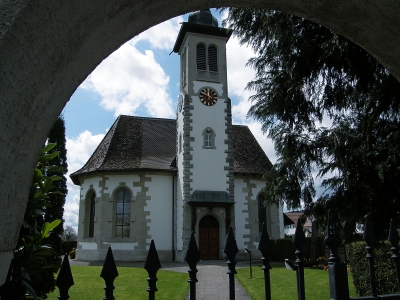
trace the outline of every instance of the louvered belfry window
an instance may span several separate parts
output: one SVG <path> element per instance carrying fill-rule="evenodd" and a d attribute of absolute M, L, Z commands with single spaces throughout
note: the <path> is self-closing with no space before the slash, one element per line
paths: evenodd
<path fill-rule="evenodd" d="M 197 69 L 200 70 L 206 70 L 206 47 L 202 44 L 198 44 L 197 47 L 196 51 L 197 53 Z"/>
<path fill-rule="evenodd" d="M 217 48 L 214 46 L 209 46 L 208 49 L 208 61 L 209 71 L 216 72 L 218 72 L 217 55 Z"/>
<path fill-rule="evenodd" d="M 115 231 L 116 229 L 115 236 L 118 237 L 129 237 L 130 235 L 130 211 L 131 199 L 129 191 L 125 189 L 123 189 L 118 192 L 116 202 L 116 218 Z"/>

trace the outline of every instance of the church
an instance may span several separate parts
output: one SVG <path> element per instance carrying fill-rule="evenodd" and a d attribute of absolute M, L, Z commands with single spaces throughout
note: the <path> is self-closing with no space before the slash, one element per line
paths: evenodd
<path fill-rule="evenodd" d="M 257 249 L 262 222 L 266 224 L 270 238 L 283 238 L 283 211 L 281 206 L 264 206 L 263 183 L 262 177 L 273 166 L 247 126 L 232 124 L 231 102 L 228 96 L 227 77 L 226 44 L 232 34 L 232 30 L 219 27 L 217 19 L 207 9 L 192 13 L 182 24 L 173 49 L 180 57 L 180 92 L 177 104 L 176 119 L 163 119 L 120 115 L 84 166 L 70 176 L 74 184 L 81 186 L 78 228 L 78 245 L 75 259 L 89 261 L 103 260 L 110 245 L 113 250 L 115 261 L 144 261 L 152 239 L 154 241 L 161 261 L 184 261 L 191 233 L 194 232 L 202 260 L 224 259 L 223 250 L 229 226 L 233 228 L 239 250 L 238 259 L 245 258 L 244 248 Z M 253 251 L 255 257 L 260 251 Z"/>

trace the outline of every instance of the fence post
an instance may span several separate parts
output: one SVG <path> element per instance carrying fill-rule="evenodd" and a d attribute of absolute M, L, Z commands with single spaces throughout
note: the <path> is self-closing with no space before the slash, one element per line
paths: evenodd
<path fill-rule="evenodd" d="M 235 238 L 233 234 L 233 231 L 231 226 L 229 226 L 229 229 L 224 251 L 228 258 L 227 265 L 228 263 L 228 270 L 227 274 L 229 274 L 229 298 L 230 300 L 234 300 L 235 298 L 235 288 L 234 275 L 237 273 L 235 267 L 236 263 L 235 258 L 236 254 L 239 252 Z"/>
<path fill-rule="evenodd" d="M 399 254 L 399 250 L 398 246 L 399 242 L 399 235 L 394 222 L 391 218 L 389 235 L 388 239 L 392 246 L 391 250 L 392 252 L 392 256 L 391 256 L 394 261 L 395 265 L 397 278 L 398 288 L 399 294 L 400 292 L 400 271 Z"/>
<path fill-rule="evenodd" d="M 55 285 L 58 287 L 60 293 L 58 297 L 57 298 L 61 300 L 66 300 L 70 298 L 68 292 L 70 288 L 74 283 L 73 279 L 69 262 L 68 255 L 66 254 L 63 259 L 63 261 L 59 272 L 56 281 Z"/>
<path fill-rule="evenodd" d="M 330 249 L 330 256 L 328 260 L 329 277 L 330 293 L 330 298 L 333 300 L 346 300 L 350 299 L 349 294 L 346 263 L 340 261 L 340 257 L 338 253 L 338 248 L 341 244 L 341 240 L 336 233 L 336 229 L 333 217 L 329 210 L 328 215 L 327 235 L 325 238 L 325 243 Z"/>
<path fill-rule="evenodd" d="M 374 257 L 373 250 L 374 236 L 373 238 L 372 226 L 369 221 L 368 216 L 366 217 L 364 233 L 363 237 L 367 245 L 365 249 L 366 249 L 367 253 L 366 257 L 368 260 L 370 275 L 370 283 L 372 295 L 373 297 L 377 297 L 376 285 L 375 278 L 375 272 L 373 262 Z"/>
<path fill-rule="evenodd" d="M 115 289 L 114 285 L 113 285 L 115 278 L 119 275 L 118 272 L 112 252 L 111 247 L 109 247 L 100 276 L 104 279 L 105 283 L 104 289 L 105 291 L 105 296 L 102 300 L 114 300 L 113 290 Z"/>
<path fill-rule="evenodd" d="M 196 277 L 196 273 L 199 271 L 196 268 L 196 266 L 199 260 L 200 260 L 200 256 L 199 252 L 194 235 L 194 232 L 192 232 L 187 252 L 185 257 L 185 261 L 189 264 L 189 269 L 188 271 L 189 275 L 189 279 L 187 280 L 190 284 L 190 300 L 195 300 L 196 298 L 196 284 L 198 281 Z"/>
<path fill-rule="evenodd" d="M 260 240 L 258 245 L 258 249 L 262 254 L 262 258 L 261 258 L 263 265 L 262 269 L 264 272 L 264 279 L 265 295 L 265 299 L 267 300 L 271 300 L 270 276 L 270 271 L 271 267 L 269 263 L 270 259 L 271 244 L 265 224 L 263 222 L 260 236 Z"/>
<path fill-rule="evenodd" d="M 305 237 L 303 229 L 299 217 L 296 227 L 295 235 L 293 240 L 293 244 L 294 244 L 296 248 L 296 252 L 295 253 L 297 258 L 295 262 L 296 268 L 297 266 L 296 272 L 297 278 L 298 300 L 305 300 L 305 293 L 304 270 L 304 252 L 303 252 L 305 244 Z"/>
<path fill-rule="evenodd" d="M 155 298 L 155 294 L 158 290 L 156 286 L 156 283 L 158 279 L 156 275 L 161 266 L 159 259 L 158 254 L 155 247 L 154 240 L 151 240 L 150 248 L 149 249 L 144 268 L 145 269 L 147 270 L 149 277 L 147 278 L 148 284 L 147 292 L 149 293 L 149 300 L 154 300 Z"/>

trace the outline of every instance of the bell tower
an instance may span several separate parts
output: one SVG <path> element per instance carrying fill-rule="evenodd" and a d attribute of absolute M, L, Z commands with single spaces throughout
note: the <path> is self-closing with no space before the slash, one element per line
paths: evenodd
<path fill-rule="evenodd" d="M 233 200 L 234 196 L 232 144 L 231 137 L 232 124 L 231 119 L 231 103 L 228 97 L 226 51 L 226 44 L 232 34 L 232 30 L 219 27 L 217 19 L 213 17 L 209 9 L 204 9 L 190 14 L 188 21 L 183 23 L 179 32 L 173 51 L 180 55 L 180 92 L 177 109 L 177 205 L 176 226 L 177 232 L 176 243 L 177 249 L 176 254 L 177 260 L 184 260 L 179 257 L 181 252 L 187 249 L 190 233 L 198 231 L 199 218 L 203 215 L 203 210 L 207 209 L 210 213 L 215 208 L 222 209 L 221 215 L 216 217 L 224 228 L 221 232 L 225 232 L 230 224 L 233 213 Z"/>

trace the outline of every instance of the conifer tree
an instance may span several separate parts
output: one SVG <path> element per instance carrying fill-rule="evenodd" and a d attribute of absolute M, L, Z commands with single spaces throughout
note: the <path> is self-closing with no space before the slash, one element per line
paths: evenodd
<path fill-rule="evenodd" d="M 327 28 L 307 20 L 279 12 L 253 8 L 229 8 L 227 22 L 239 37 L 242 44 L 250 45 L 258 55 L 247 63 L 256 70 L 256 78 L 246 86 L 256 93 L 251 97 L 252 105 L 248 115 L 262 122 L 262 129 L 273 140 L 278 160 L 271 172 L 265 174 L 266 183 L 265 190 L 268 202 L 276 203 L 283 201 L 291 208 L 303 206 L 306 215 L 316 217 L 323 225 L 329 208 L 341 222 L 344 235 L 349 238 L 355 230 L 357 224 L 363 223 L 365 215 L 369 214 L 375 225 L 375 233 L 380 237 L 386 237 L 390 218 L 397 218 L 400 205 L 400 91 L 400 83 L 365 50 Z M 322 181 L 323 192 L 317 196 L 315 179 Z"/>
<path fill-rule="evenodd" d="M 48 165 L 55 165 L 63 168 L 63 171 L 53 172 L 49 172 L 45 175 L 49 176 L 56 175 L 60 176 L 62 179 L 54 182 L 55 189 L 61 193 L 59 194 L 51 194 L 48 200 L 50 205 L 45 207 L 43 222 L 51 222 L 58 219 L 61 220 L 60 225 L 55 228 L 50 235 L 50 239 L 54 242 L 53 244 L 57 251 L 61 251 L 61 238 L 64 226 L 64 206 L 66 198 L 68 192 L 67 187 L 67 181 L 66 177 L 68 165 L 67 164 L 67 155 L 65 133 L 65 122 L 63 116 L 60 115 L 54 124 L 48 136 L 48 143 L 55 143 L 56 145 L 51 151 L 50 153 L 58 151 L 59 155 L 52 160 L 48 162 Z"/>

